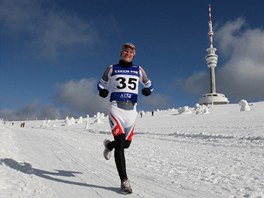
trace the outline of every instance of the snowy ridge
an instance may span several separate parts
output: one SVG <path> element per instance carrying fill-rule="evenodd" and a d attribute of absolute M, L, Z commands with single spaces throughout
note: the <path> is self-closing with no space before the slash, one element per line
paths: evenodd
<path fill-rule="evenodd" d="M 192 134 L 186 133 L 182 133 L 177 131 L 177 132 L 166 134 L 162 133 L 146 132 L 137 132 L 136 134 L 140 136 L 146 136 L 149 138 L 159 138 L 157 137 L 164 139 L 167 137 L 168 140 L 173 140 L 171 137 L 179 138 L 174 140 L 187 139 L 194 141 L 197 140 L 203 140 L 211 142 L 226 142 L 226 140 L 232 141 L 233 142 L 235 141 L 239 143 L 251 143 L 260 144 L 264 143 L 264 136 L 247 136 L 241 137 L 226 135 L 217 134 L 197 133 L 198 134 L 190 133 Z M 109 131 L 104 131 L 91 130 L 86 132 L 97 134 L 105 134 L 109 135 L 112 133 Z"/>
<path fill-rule="evenodd" d="M 171 134 L 168 136 L 180 137 L 185 138 L 198 139 L 202 139 L 210 141 L 215 140 L 223 141 L 227 139 L 227 140 L 240 141 L 244 140 L 248 141 L 252 143 L 264 143 L 264 136 L 251 136 L 239 137 L 226 135 L 214 134 L 207 134 L 203 133 L 195 134 L 188 134 L 177 132 Z"/>
<path fill-rule="evenodd" d="M 127 170 L 134 193 L 128 196 L 147 198 L 151 197 L 210 198 L 243 197 L 264 198 L 264 182 L 263 178 L 264 166 L 264 102 L 259 102 L 250 106 L 250 111 L 241 111 L 239 105 L 234 104 L 210 107 L 203 113 L 197 113 L 197 108 L 189 108 L 185 107 L 180 110 L 155 111 L 155 115 L 145 112 L 142 118 L 138 117 L 136 128 L 136 133 L 130 148 L 126 150 Z M 62 197 L 66 198 L 79 197 L 107 197 L 112 198 L 124 196 L 120 194 L 120 185 L 113 157 L 107 162 L 102 156 L 103 148 L 102 142 L 106 138 L 112 139 L 107 117 L 99 113 L 96 116 L 84 119 L 78 119 L 68 118 L 68 125 L 65 120 L 37 121 L 25 121 L 25 127 L 20 128 L 20 122 L 8 122 L 0 126 L 0 198 L 13 197 L 32 197 L 45 198 Z M 188 110 L 189 113 L 182 113 L 183 109 Z"/>

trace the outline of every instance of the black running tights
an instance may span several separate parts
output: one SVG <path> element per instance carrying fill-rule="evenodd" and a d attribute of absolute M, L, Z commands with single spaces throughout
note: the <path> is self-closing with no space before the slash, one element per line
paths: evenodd
<path fill-rule="evenodd" d="M 131 143 L 132 142 L 125 139 L 125 134 L 121 134 L 121 135 L 116 136 L 114 141 L 113 141 L 108 145 L 108 149 L 111 150 L 115 149 L 114 153 L 115 155 L 115 161 L 117 169 L 121 182 L 127 179 L 126 167 L 126 163 L 125 158 L 124 149 L 127 149 L 130 145 Z"/>

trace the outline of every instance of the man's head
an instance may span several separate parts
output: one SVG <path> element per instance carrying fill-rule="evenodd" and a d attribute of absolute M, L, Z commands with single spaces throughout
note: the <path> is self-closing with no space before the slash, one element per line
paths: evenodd
<path fill-rule="evenodd" d="M 131 62 L 135 56 L 136 50 L 135 52 L 136 48 L 135 45 L 132 43 L 126 43 L 122 45 L 121 51 L 120 55 L 122 60 L 126 62 Z"/>

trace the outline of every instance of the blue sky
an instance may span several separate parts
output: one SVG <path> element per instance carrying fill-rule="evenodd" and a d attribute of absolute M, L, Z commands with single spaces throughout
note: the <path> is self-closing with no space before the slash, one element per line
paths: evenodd
<path fill-rule="evenodd" d="M 92 115 L 98 112 L 107 112 L 108 101 L 98 97 L 96 85 L 107 66 L 118 62 L 121 44 L 125 42 L 133 42 L 137 48 L 134 63 L 142 66 L 154 84 L 155 92 L 149 97 L 140 97 L 138 109 L 148 110 L 178 107 L 187 105 L 194 106 L 203 94 L 209 92 L 209 70 L 204 59 L 208 45 L 208 3 L 212 5 L 213 24 L 215 34 L 214 43 L 219 59 L 216 69 L 216 91 L 225 94 L 231 103 L 236 103 L 241 99 L 245 99 L 250 102 L 264 100 L 264 54 L 263 7 L 264 2 L 260 0 L 245 1 L 237 0 L 183 0 L 179 1 L 169 0 L 158 1 L 144 0 L 125 1 L 115 0 L 77 0 L 73 1 L 61 0 L 0 0 L 0 117 L 7 119 L 62 118 L 66 116 Z"/>

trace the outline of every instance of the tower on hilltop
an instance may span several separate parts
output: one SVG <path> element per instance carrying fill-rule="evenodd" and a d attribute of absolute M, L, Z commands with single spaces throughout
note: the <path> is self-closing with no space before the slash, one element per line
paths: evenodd
<path fill-rule="evenodd" d="M 206 104 L 204 105 L 213 104 L 228 104 L 229 102 L 225 95 L 220 93 L 216 93 L 216 84 L 215 67 L 217 66 L 218 56 L 216 53 L 216 51 L 217 49 L 213 47 L 213 37 L 214 35 L 212 21 L 211 7 L 210 3 L 208 8 L 209 14 L 209 22 L 208 20 L 209 30 L 208 34 L 209 40 L 209 48 L 207 48 L 207 53 L 208 53 L 205 57 L 205 59 L 210 70 L 210 93 L 205 94 L 200 98 L 199 103 L 200 104 Z"/>

